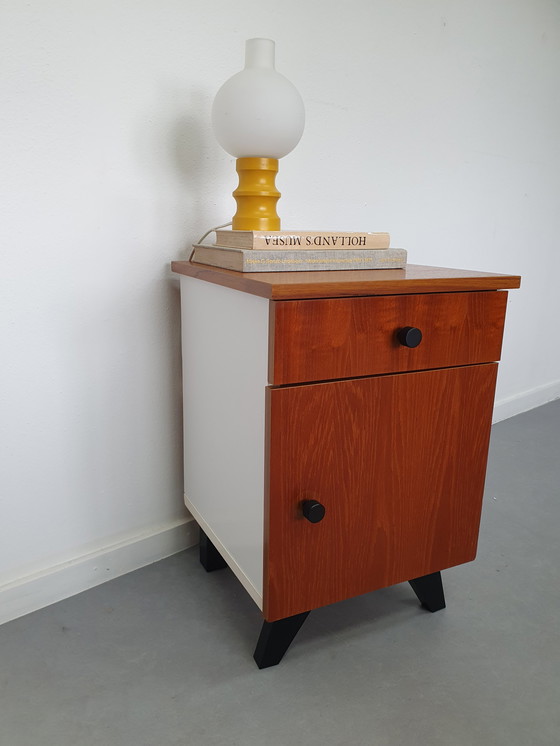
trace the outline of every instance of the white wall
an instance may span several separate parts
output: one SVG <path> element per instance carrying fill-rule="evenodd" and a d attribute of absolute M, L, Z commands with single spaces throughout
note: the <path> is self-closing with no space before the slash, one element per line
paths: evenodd
<path fill-rule="evenodd" d="M 232 217 L 233 160 L 218 148 L 209 129 L 209 105 L 219 85 L 242 65 L 245 38 L 267 36 L 277 40 L 277 67 L 299 87 L 307 106 L 307 130 L 298 148 L 281 162 L 279 207 L 284 227 L 390 230 L 394 244 L 409 249 L 409 261 L 523 274 L 522 291 L 512 291 L 498 393 L 498 415 L 506 416 L 560 396 L 560 357 L 554 334 L 558 308 L 555 280 L 559 276 L 560 106 L 560 5 L 553 0 L 371 0 L 323 1 L 220 0 L 5 0 L 0 4 L 1 94 L 1 341 L 0 606 L 6 619 L 169 553 L 195 540 L 182 503 L 178 287 L 167 269 L 205 229 Z"/>

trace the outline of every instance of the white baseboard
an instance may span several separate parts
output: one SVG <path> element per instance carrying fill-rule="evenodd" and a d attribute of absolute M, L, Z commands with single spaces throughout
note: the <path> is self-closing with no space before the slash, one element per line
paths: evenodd
<path fill-rule="evenodd" d="M 530 410 L 560 398 L 560 381 L 556 381 L 530 390 L 495 402 L 493 417 L 493 424 Z"/>
<path fill-rule="evenodd" d="M 194 545 L 198 542 L 198 527 L 193 518 L 187 518 L 161 525 L 142 532 L 123 536 L 119 540 L 99 547 L 82 555 L 0 585 L 0 624 L 4 623 L 69 597 L 112 579 L 157 561 Z"/>

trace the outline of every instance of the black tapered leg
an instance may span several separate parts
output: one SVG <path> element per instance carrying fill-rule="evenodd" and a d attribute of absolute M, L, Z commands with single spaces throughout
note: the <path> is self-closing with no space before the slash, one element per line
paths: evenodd
<path fill-rule="evenodd" d="M 207 572 L 211 572 L 217 570 L 227 567 L 227 564 L 213 544 L 202 529 L 200 529 L 199 559 L 201 564 Z"/>
<path fill-rule="evenodd" d="M 260 670 L 261 669 L 277 665 L 282 659 L 294 638 L 306 619 L 310 612 L 304 612 L 299 614 L 272 622 L 264 621 L 254 654 L 254 658 Z"/>
<path fill-rule="evenodd" d="M 409 581 L 410 584 L 424 608 L 432 612 L 442 609 L 446 606 L 441 576 L 441 572 L 436 572 Z"/>

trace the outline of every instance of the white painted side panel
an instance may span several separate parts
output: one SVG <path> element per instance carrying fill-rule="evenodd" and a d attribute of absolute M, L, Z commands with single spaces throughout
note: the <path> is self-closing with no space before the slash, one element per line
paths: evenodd
<path fill-rule="evenodd" d="M 202 524 L 210 527 L 215 538 L 225 551 L 225 558 L 258 605 L 262 608 L 263 514 L 265 408 L 268 362 L 268 300 L 187 277 L 181 277 L 184 419 L 184 457 L 186 502 Z"/>

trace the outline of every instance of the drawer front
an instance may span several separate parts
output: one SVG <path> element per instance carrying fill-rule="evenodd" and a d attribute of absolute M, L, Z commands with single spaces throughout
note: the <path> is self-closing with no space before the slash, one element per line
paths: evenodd
<path fill-rule="evenodd" d="M 500 357 L 507 293 L 502 291 L 447 293 L 288 301 L 276 301 L 271 304 L 271 336 L 269 370 L 269 382 L 275 385 L 356 377 L 497 361 Z M 398 340 L 398 332 L 406 327 L 418 328 L 422 333 L 422 341 L 415 347 L 407 347 Z"/>
<path fill-rule="evenodd" d="M 497 364 L 488 364 L 267 389 L 267 486 L 265 506 L 265 548 L 264 615 L 269 622 L 469 561 L 475 558 L 487 457 Z M 305 501 L 315 501 L 326 510 L 318 523 L 304 516 Z"/>

